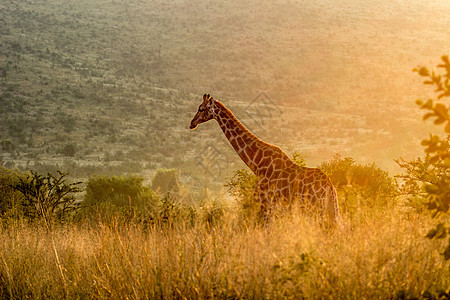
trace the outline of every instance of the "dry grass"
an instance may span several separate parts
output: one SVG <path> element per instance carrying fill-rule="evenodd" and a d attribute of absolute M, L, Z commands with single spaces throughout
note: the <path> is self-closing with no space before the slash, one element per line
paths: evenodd
<path fill-rule="evenodd" d="M 450 275 L 449 263 L 444 261 L 437 251 L 439 242 L 427 240 L 424 236 L 432 221 L 426 217 L 392 210 L 363 210 L 346 223 L 345 228 L 328 233 L 312 221 L 295 214 L 278 218 L 266 227 L 245 225 L 232 215 L 226 215 L 221 223 L 210 227 L 204 224 L 177 224 L 171 228 L 164 226 L 145 227 L 140 225 L 118 223 L 91 225 L 67 225 L 50 230 L 25 224 L 14 225 L 0 231 L 0 297 L 5 298 L 137 298 L 300 298 L 388 298 L 406 296 L 438 295 L 439 291 L 449 289 Z"/>

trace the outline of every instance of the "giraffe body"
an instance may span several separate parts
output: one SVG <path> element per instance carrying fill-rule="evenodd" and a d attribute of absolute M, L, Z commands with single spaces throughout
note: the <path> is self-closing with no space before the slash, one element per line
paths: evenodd
<path fill-rule="evenodd" d="M 285 205 L 298 204 L 304 211 L 323 216 L 333 223 L 339 219 L 338 201 L 336 190 L 327 176 L 320 169 L 303 167 L 296 164 L 278 147 L 264 142 L 251 133 L 222 103 L 205 94 L 197 113 L 191 122 L 190 128 L 194 129 L 200 124 L 213 119 L 217 121 L 223 132 L 236 152 L 257 177 L 258 181 L 255 193 L 260 202 L 263 215 L 267 216 L 275 205 Z"/>

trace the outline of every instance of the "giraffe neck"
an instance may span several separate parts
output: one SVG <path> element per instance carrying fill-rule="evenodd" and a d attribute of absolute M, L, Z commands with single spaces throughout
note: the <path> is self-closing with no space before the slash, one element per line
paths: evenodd
<path fill-rule="evenodd" d="M 277 163 L 281 167 L 286 167 L 286 165 L 293 164 L 287 155 L 279 148 L 263 141 L 250 132 L 234 115 L 233 113 L 220 102 L 216 101 L 214 105 L 214 118 L 218 123 L 226 137 L 234 149 L 246 165 L 257 175 L 263 175 L 267 169 L 268 165 L 271 164 L 275 167 Z M 276 160 L 276 164 L 272 163 Z"/>

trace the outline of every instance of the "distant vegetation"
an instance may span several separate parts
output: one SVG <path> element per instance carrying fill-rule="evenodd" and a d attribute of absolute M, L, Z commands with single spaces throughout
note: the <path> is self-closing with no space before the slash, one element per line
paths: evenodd
<path fill-rule="evenodd" d="M 423 32 L 436 35 L 436 40 L 446 40 L 446 32 L 434 30 L 447 17 L 428 19 L 418 14 L 412 25 L 406 17 L 415 6 L 402 6 L 381 0 L 376 10 L 363 3 L 369 19 L 358 17 L 361 12 L 350 4 L 344 4 L 347 13 L 342 15 L 339 9 L 320 9 L 321 4 L 274 1 L 241 2 L 235 1 L 214 5 L 207 1 L 174 1 L 81 2 L 73 1 L 35 2 L 6 0 L 2 2 L 0 34 L 3 38 L 1 52 L 2 162 L 5 167 L 35 170 L 44 173 L 61 170 L 83 180 L 94 174 L 111 176 L 130 172 L 152 177 L 157 168 L 176 168 L 180 170 L 182 181 L 205 171 L 196 161 L 209 145 L 215 145 L 230 164 L 216 175 L 222 182 L 241 166 L 231 149 L 222 139 L 218 130 L 209 125 L 191 135 L 187 128 L 201 95 L 206 91 L 223 100 L 251 130 L 267 141 L 281 146 L 288 151 L 298 148 L 313 165 L 330 159 L 335 152 L 357 157 L 366 163 L 372 162 L 391 171 L 395 168 L 392 159 L 413 148 L 415 141 L 428 132 L 416 125 L 415 112 L 406 104 L 417 93 L 410 84 L 410 61 L 423 61 L 438 55 L 429 51 L 430 41 L 422 41 Z M 253 102 L 263 89 L 274 105 L 265 107 L 265 113 Z M 378 29 L 398 27 L 399 33 L 394 37 L 373 31 L 372 14 L 379 25 Z M 418 36 L 414 46 L 428 51 L 404 52 L 404 45 L 410 45 L 411 34 Z M 401 33 L 416 23 L 424 27 L 406 35 Z M 435 11 L 425 0 L 420 11 Z M 397 117 L 403 111 L 409 111 L 411 116 Z M 210 188 L 218 188 L 209 182 Z"/>

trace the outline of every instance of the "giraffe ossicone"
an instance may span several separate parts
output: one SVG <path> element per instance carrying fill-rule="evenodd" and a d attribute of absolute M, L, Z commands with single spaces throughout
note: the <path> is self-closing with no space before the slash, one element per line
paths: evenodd
<path fill-rule="evenodd" d="M 255 194 L 260 200 L 262 213 L 267 217 L 274 205 L 297 204 L 301 209 L 314 214 L 318 214 L 329 222 L 334 223 L 339 220 L 338 200 L 336 190 L 329 178 L 320 170 L 316 168 L 303 167 L 296 164 L 278 147 L 263 141 L 250 132 L 234 115 L 224 104 L 216 100 L 208 94 L 205 94 L 196 114 L 190 123 L 190 129 L 194 129 L 200 124 L 215 119 L 237 154 L 258 178 Z"/>

